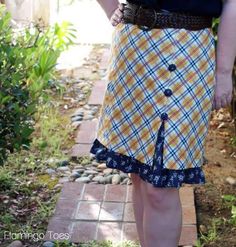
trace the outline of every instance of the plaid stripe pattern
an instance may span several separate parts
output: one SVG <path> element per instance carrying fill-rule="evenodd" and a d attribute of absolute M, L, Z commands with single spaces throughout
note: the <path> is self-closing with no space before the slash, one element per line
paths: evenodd
<path fill-rule="evenodd" d="M 163 137 L 161 151 L 163 164 L 163 168 L 180 170 L 181 169 L 201 167 L 203 162 L 205 140 L 207 134 L 215 86 L 215 52 L 214 37 L 210 28 L 194 31 L 170 28 L 162 29 L 153 29 L 147 32 L 140 29 L 136 25 L 120 23 L 113 29 L 109 63 L 107 71 L 107 77 L 108 82 L 103 104 L 100 113 L 97 135 L 97 139 L 110 150 L 133 158 L 150 166 L 154 165 L 156 148 L 160 144 L 158 134 L 161 128 Z M 164 92 L 172 92 L 168 95 Z"/>

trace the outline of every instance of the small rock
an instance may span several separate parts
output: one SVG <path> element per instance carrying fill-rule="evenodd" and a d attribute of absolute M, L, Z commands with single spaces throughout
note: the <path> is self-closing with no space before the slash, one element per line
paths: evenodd
<path fill-rule="evenodd" d="M 122 179 L 128 178 L 128 174 L 123 172 L 119 172 L 121 173 L 119 174 Z"/>
<path fill-rule="evenodd" d="M 61 189 L 63 185 L 60 183 L 59 183 L 55 185 L 54 188 L 54 189 L 58 190 L 56 189 Z"/>
<path fill-rule="evenodd" d="M 94 181 L 90 182 L 90 184 L 98 184 L 98 182 L 97 181 Z"/>
<path fill-rule="evenodd" d="M 17 240 L 15 241 L 14 241 L 9 245 L 7 246 L 10 247 L 23 247 L 23 245 L 21 241 Z"/>
<path fill-rule="evenodd" d="M 67 177 L 62 177 L 64 178 L 60 178 L 58 182 L 61 183 L 69 182 L 69 178 Z"/>
<path fill-rule="evenodd" d="M 208 233 L 207 232 L 207 227 L 206 226 L 201 224 L 199 227 L 201 232 L 204 234 Z"/>
<path fill-rule="evenodd" d="M 83 116 L 84 114 L 83 110 L 81 109 L 77 110 L 72 116 L 71 114 L 71 118 L 78 116 Z"/>
<path fill-rule="evenodd" d="M 89 120 L 93 118 L 93 116 L 91 115 L 86 115 L 84 118 L 84 120 Z"/>
<path fill-rule="evenodd" d="M 113 174 L 112 180 L 112 184 L 119 184 L 121 180 L 121 178 L 119 174 L 115 174 L 114 176 Z"/>
<path fill-rule="evenodd" d="M 231 185 L 236 185 L 236 179 L 230 176 L 226 178 L 226 182 L 227 182 Z"/>
<path fill-rule="evenodd" d="M 131 179 L 129 179 L 127 183 L 127 185 L 131 185 L 132 183 Z"/>
<path fill-rule="evenodd" d="M 96 160 L 95 154 L 90 153 L 89 156 L 91 161 L 94 160 Z M 93 118 L 93 120 L 94 120 L 94 119 Z"/>
<path fill-rule="evenodd" d="M 129 180 L 128 176 L 127 178 L 125 178 L 120 184 L 124 185 L 122 184 L 128 184 Z"/>
<path fill-rule="evenodd" d="M 83 120 L 83 116 L 76 116 L 72 118 L 71 119 L 72 122 L 82 121 Z"/>
<path fill-rule="evenodd" d="M 57 166 L 60 167 L 64 167 L 69 165 L 70 164 L 68 160 L 63 160 L 65 161 L 61 161 L 57 162 Z"/>
<path fill-rule="evenodd" d="M 83 117 L 84 113 L 85 112 L 80 112 L 76 113 L 76 114 L 72 116 L 72 118 L 77 117 Z"/>
<path fill-rule="evenodd" d="M 52 180 L 57 180 L 57 176 L 53 175 L 51 177 Z"/>
<path fill-rule="evenodd" d="M 85 95 L 83 94 L 84 93 L 80 94 L 77 96 L 78 100 L 78 101 L 83 100 L 85 99 Z M 82 103 L 82 105 L 83 105 L 83 104 Z"/>
<path fill-rule="evenodd" d="M 87 110 L 91 109 L 90 108 L 90 106 L 88 105 L 84 105 L 84 109 Z"/>
<path fill-rule="evenodd" d="M 76 128 L 83 122 L 81 121 L 76 121 L 72 123 L 71 126 L 75 128 Z"/>
<path fill-rule="evenodd" d="M 106 177 L 101 177 L 99 181 L 100 184 L 106 184 L 107 182 Z"/>
<path fill-rule="evenodd" d="M 112 174 L 113 170 L 112 168 L 107 168 L 103 170 L 103 173 L 106 174 Z"/>
<path fill-rule="evenodd" d="M 61 166 L 67 166 L 71 163 L 67 160 L 65 160 L 61 162 Z"/>
<path fill-rule="evenodd" d="M 54 169 L 50 168 L 48 168 L 48 170 L 47 168 L 45 172 L 50 175 L 52 175 L 56 173 L 56 171 Z"/>
<path fill-rule="evenodd" d="M 98 165 L 99 163 L 98 164 L 96 160 L 93 160 L 91 164 L 94 165 Z"/>
<path fill-rule="evenodd" d="M 223 121 L 222 124 L 221 122 L 217 128 L 219 128 L 217 129 L 224 128 L 226 127 L 226 125 Z"/>
<path fill-rule="evenodd" d="M 80 116 L 84 116 L 82 115 L 84 114 L 82 109 L 80 108 L 76 110 L 71 116 L 72 117 L 74 117 L 78 115 Z"/>
<path fill-rule="evenodd" d="M 95 176 L 92 180 L 92 181 L 99 182 L 100 182 L 101 179 L 103 182 L 104 177 L 99 175 L 97 176 Z"/>
<path fill-rule="evenodd" d="M 92 163 L 91 165 L 93 166 L 90 168 L 96 168 L 97 170 L 97 163 Z"/>
<path fill-rule="evenodd" d="M 97 171 L 98 173 L 102 171 L 101 170 L 97 168 L 98 167 L 94 165 L 95 167 L 91 167 L 91 170 Z"/>
<path fill-rule="evenodd" d="M 98 108 L 96 107 L 97 108 L 93 107 L 95 108 L 91 108 L 91 113 L 93 114 L 97 112 Z"/>
<path fill-rule="evenodd" d="M 84 173 L 80 176 L 83 177 L 88 177 L 89 174 Z"/>
<path fill-rule="evenodd" d="M 84 114 L 84 112 L 81 108 L 80 111 L 79 111 L 75 114 L 78 116 L 83 116 Z"/>
<path fill-rule="evenodd" d="M 76 182 L 83 183 L 87 183 L 91 180 L 90 179 L 89 177 L 79 177 L 81 178 L 78 178 L 74 181 Z"/>
<path fill-rule="evenodd" d="M 104 176 L 106 184 L 108 184 L 112 182 L 112 180 L 113 174 L 105 176 Z"/>
<path fill-rule="evenodd" d="M 106 163 L 101 163 L 103 164 L 98 164 L 97 167 L 99 169 L 106 169 L 107 168 Z"/>
<path fill-rule="evenodd" d="M 214 165 L 218 167 L 222 167 L 221 163 L 217 161 L 213 163 Z"/>
<path fill-rule="evenodd" d="M 55 246 L 53 242 L 47 241 L 43 243 L 43 247 L 54 247 Z"/>
<path fill-rule="evenodd" d="M 90 180 L 95 176 L 91 174 L 87 176 L 89 177 L 87 178 L 90 178 Z"/>
<path fill-rule="evenodd" d="M 90 109 L 86 111 L 86 115 L 91 114 L 92 114 L 92 112 L 91 107 Z"/>
<path fill-rule="evenodd" d="M 65 171 L 64 174 L 64 176 L 70 176 L 71 175 L 71 171 Z"/>
<path fill-rule="evenodd" d="M 76 171 L 74 172 L 72 172 L 71 177 L 78 178 L 82 175 L 78 172 Z"/>
<path fill-rule="evenodd" d="M 63 172 L 71 170 L 68 168 L 70 167 L 64 166 L 66 167 L 61 166 L 63 167 L 59 167 L 58 166 L 57 171 Z"/>
<path fill-rule="evenodd" d="M 76 169 L 84 169 L 84 166 L 82 165 L 77 165 L 73 168 Z"/>
<path fill-rule="evenodd" d="M 53 164 L 58 162 L 59 160 L 55 158 L 52 157 L 47 160 L 46 161 L 47 164 Z"/>
<path fill-rule="evenodd" d="M 94 175 L 99 173 L 98 172 L 94 170 L 85 170 L 84 173 L 87 174 L 92 175 L 90 174 Z"/>
<path fill-rule="evenodd" d="M 75 169 L 71 172 L 75 172 L 82 173 L 85 171 L 85 168 L 77 168 L 79 169 Z"/>
<path fill-rule="evenodd" d="M 81 87 L 82 87 L 89 85 L 85 82 L 80 82 L 79 85 Z"/>

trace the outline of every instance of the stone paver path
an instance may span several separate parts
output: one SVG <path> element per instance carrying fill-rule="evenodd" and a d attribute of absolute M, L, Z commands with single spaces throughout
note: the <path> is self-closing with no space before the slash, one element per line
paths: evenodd
<path fill-rule="evenodd" d="M 71 153 L 71 157 L 74 158 L 86 155 L 90 155 L 89 152 L 90 149 L 93 141 L 96 135 L 98 122 L 98 119 L 95 119 L 91 120 L 83 121 L 79 128 L 75 141 L 76 144 L 73 147 Z M 106 89 L 107 85 L 107 81 L 106 80 L 102 78 L 101 80 L 95 82 L 91 93 L 88 100 L 88 105 L 100 105 L 102 104 Z M 107 65 L 109 58 L 109 49 L 106 49 L 101 58 L 100 69 L 104 71 L 106 71 Z"/>
<path fill-rule="evenodd" d="M 56 207 L 55 212 L 49 223 L 45 240 L 63 240 L 64 234 L 69 234 L 69 240 L 74 243 L 85 242 L 91 240 L 105 240 L 120 241 L 129 240 L 138 241 L 138 239 L 133 212 L 131 195 L 132 191 L 132 184 L 123 185 L 119 184 L 115 185 L 111 184 L 90 184 L 74 182 L 66 182 L 63 185 Z M 180 190 L 181 201 L 183 210 L 183 226 L 179 246 L 186 246 L 190 247 L 196 244 L 197 237 L 196 216 L 194 201 L 194 196 L 193 187 L 189 185 L 184 185 Z M 75 144 L 71 152 L 71 157 L 77 158 L 85 155 L 90 156 L 89 151 L 96 134 L 98 123 L 98 118 L 82 121 L 76 133 Z M 94 83 L 94 86 L 88 100 L 88 105 L 96 105 L 101 106 L 107 85 L 105 79 L 101 78 L 102 79 Z M 100 69 L 105 71 L 109 57 L 109 50 L 107 49 L 104 53 L 101 59 Z"/>
<path fill-rule="evenodd" d="M 58 234 L 68 234 L 70 241 L 74 243 L 85 242 L 91 240 L 100 240 L 123 241 L 127 240 L 138 241 L 136 226 L 134 218 L 132 200 L 132 185 L 92 184 L 66 182 L 61 191 L 54 214 L 49 223 L 45 240 L 49 240 L 53 241 L 58 239 Z M 183 226 L 179 246 L 193 245 L 197 238 L 193 188 L 189 187 L 181 187 L 180 192 L 181 201 L 183 208 Z"/>

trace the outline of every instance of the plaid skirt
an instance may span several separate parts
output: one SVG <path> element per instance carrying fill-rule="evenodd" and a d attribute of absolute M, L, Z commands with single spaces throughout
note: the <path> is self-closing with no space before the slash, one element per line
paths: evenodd
<path fill-rule="evenodd" d="M 138 26 L 130 23 L 119 23 L 113 30 L 110 50 L 109 65 L 107 69 L 107 78 L 108 82 L 103 104 L 100 111 L 100 115 L 96 138 L 91 148 L 90 153 L 94 154 L 98 162 L 105 162 L 107 167 L 114 168 L 127 173 L 136 173 L 144 180 L 156 187 L 174 187 L 179 188 L 183 183 L 194 184 L 205 184 L 205 178 L 203 170 L 205 141 L 208 131 L 215 86 L 215 42 L 211 27 L 195 31 L 171 28 L 161 29 L 153 29 L 147 32 L 138 28 Z"/>

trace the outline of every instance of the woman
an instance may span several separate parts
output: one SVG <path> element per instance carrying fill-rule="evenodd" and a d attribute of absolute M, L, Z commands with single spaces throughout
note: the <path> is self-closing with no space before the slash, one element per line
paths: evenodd
<path fill-rule="evenodd" d="M 127 5 L 121 4 L 116 0 L 98 0 L 112 24 L 115 28 L 112 35 L 111 52 L 107 74 L 108 84 L 101 112 L 97 135 L 90 152 L 95 154 L 97 161 L 106 161 L 107 167 L 118 169 L 131 175 L 133 187 L 133 205 L 139 239 L 142 247 L 178 247 L 182 226 L 182 210 L 179 195 L 179 189 L 183 183 L 192 184 L 205 184 L 205 177 L 202 169 L 205 141 L 208 130 L 211 110 L 227 106 L 231 103 L 232 95 L 232 70 L 236 53 L 236 33 L 233 29 L 236 25 L 236 0 L 223 1 L 219 0 L 193 0 L 189 1 L 177 0 L 156 1 L 134 0 L 128 0 Z M 211 26 L 212 17 L 222 16 L 218 31 L 217 56 L 215 56 L 215 44 Z M 176 12 L 184 16 L 167 19 Z M 162 18 L 169 21 L 161 23 Z M 188 17 L 192 20 L 185 22 Z M 158 17 L 153 10 L 159 13 Z M 159 17 L 160 23 L 156 23 Z"/>

